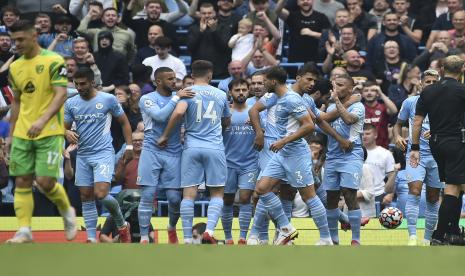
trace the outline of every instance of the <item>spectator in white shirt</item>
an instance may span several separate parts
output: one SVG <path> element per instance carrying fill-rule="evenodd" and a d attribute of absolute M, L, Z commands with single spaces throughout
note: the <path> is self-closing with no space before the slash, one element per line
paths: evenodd
<path fill-rule="evenodd" d="M 252 49 L 254 45 L 254 36 L 252 33 L 252 29 L 253 25 L 251 20 L 247 18 L 243 18 L 245 19 L 240 20 L 238 24 L 238 33 L 232 36 L 229 41 L 228 44 L 229 47 L 232 48 L 232 53 L 231 60 L 242 60 Z"/>
<path fill-rule="evenodd" d="M 376 145 L 377 132 L 375 126 L 371 124 L 364 124 L 363 143 L 368 152 L 368 156 L 365 162 L 370 167 L 374 180 L 374 190 L 375 200 L 381 203 L 382 207 L 391 203 L 393 197 L 392 193 L 387 194 L 385 190 L 385 186 L 390 186 L 395 179 L 394 165 L 395 165 L 394 159 L 392 153 L 388 150 L 380 146 Z M 387 182 L 384 181 L 387 176 Z"/>
<path fill-rule="evenodd" d="M 364 162 L 362 172 L 362 177 L 360 183 L 359 189 L 357 192 L 357 199 L 359 203 L 361 212 L 362 212 L 362 217 L 366 217 L 368 218 L 376 216 L 375 199 L 375 194 L 374 177 L 371 170 L 370 165 Z M 367 161 L 368 153 L 366 149 L 367 148 L 363 148 L 364 152 L 364 160 Z"/>
<path fill-rule="evenodd" d="M 178 58 L 170 54 L 172 43 L 171 39 L 163 36 L 156 39 L 154 43 L 156 55 L 148 58 L 144 59 L 142 63 L 147 66 L 152 67 L 152 72 L 161 67 L 166 67 L 170 68 L 175 72 L 178 83 L 180 88 L 182 81 L 186 74 L 186 67 L 182 61 Z M 152 80 L 154 79 L 152 75 Z"/>

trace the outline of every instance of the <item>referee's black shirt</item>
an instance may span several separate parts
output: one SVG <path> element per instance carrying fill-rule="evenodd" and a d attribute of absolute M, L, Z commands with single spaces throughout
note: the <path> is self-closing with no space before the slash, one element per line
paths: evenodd
<path fill-rule="evenodd" d="M 445 136 L 452 136 L 461 135 L 461 129 L 464 125 L 465 107 L 465 85 L 459 83 L 456 79 L 450 78 L 444 78 L 439 82 L 425 88 L 420 95 L 416 108 L 416 115 L 420 115 L 426 117 L 428 114 L 430 125 L 430 130 L 432 135 Z"/>

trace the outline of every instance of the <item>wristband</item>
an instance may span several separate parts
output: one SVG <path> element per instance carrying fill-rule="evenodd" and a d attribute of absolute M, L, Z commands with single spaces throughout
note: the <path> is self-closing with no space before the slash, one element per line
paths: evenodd
<path fill-rule="evenodd" d="M 133 150 L 133 145 L 126 145 L 125 149 L 126 151 L 129 150 Z"/>
<path fill-rule="evenodd" d="M 176 104 L 180 99 L 180 97 L 176 95 L 172 97 L 171 100 L 175 102 Z"/>
<path fill-rule="evenodd" d="M 412 144 L 411 146 L 411 150 L 418 151 L 420 150 L 419 144 Z"/>

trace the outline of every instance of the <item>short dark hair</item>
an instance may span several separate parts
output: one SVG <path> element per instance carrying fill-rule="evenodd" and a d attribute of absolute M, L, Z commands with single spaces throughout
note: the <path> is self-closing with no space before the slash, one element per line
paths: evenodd
<path fill-rule="evenodd" d="M 85 78 L 90 81 L 93 81 L 94 79 L 94 73 L 90 68 L 86 67 L 79 67 L 75 73 L 74 73 L 73 77 L 74 79 L 79 78 Z"/>
<path fill-rule="evenodd" d="M 370 123 L 366 123 L 363 125 L 363 129 L 364 131 L 369 130 L 375 130 L 375 131 L 377 130 L 376 126 Z"/>
<path fill-rule="evenodd" d="M 209 2 L 204 2 L 200 5 L 199 9 L 202 8 L 211 8 L 215 9 L 215 7 Z"/>
<path fill-rule="evenodd" d="M 252 4 L 263 4 L 268 2 L 268 0 L 251 0 Z"/>
<path fill-rule="evenodd" d="M 157 46 L 161 48 L 168 48 L 172 46 L 172 40 L 168 37 L 163 36 L 156 38 L 154 42 L 154 46 Z"/>
<path fill-rule="evenodd" d="M 194 78 L 190 75 L 192 74 L 186 74 L 182 80 L 183 84 L 187 79 L 192 79 Z"/>
<path fill-rule="evenodd" d="M 89 1 L 89 6 L 97 6 L 101 8 L 103 11 L 103 6 L 102 2 L 96 1 L 91 1 L 90 3 Z"/>
<path fill-rule="evenodd" d="M 339 29 L 342 31 L 342 29 L 348 28 L 352 29 L 352 30 L 355 35 L 356 31 L 356 26 L 352 23 L 348 23 L 344 25 Z"/>
<path fill-rule="evenodd" d="M 287 79 L 287 73 L 283 68 L 278 66 L 274 66 L 266 70 L 266 78 L 269 79 L 278 81 L 281 84 L 285 84 Z"/>
<path fill-rule="evenodd" d="M 16 21 L 10 28 L 10 32 L 29 31 L 35 31 L 35 27 L 33 23 L 29 20 L 25 19 L 23 19 Z"/>
<path fill-rule="evenodd" d="M 383 15 L 383 20 L 385 20 L 387 16 L 391 15 L 395 15 L 397 18 L 397 14 L 393 12 L 387 12 L 387 13 Z"/>
<path fill-rule="evenodd" d="M 20 12 L 17 8 L 11 5 L 7 5 L 5 6 L 1 9 L 1 13 L 2 17 L 6 12 L 11 12 L 17 16 L 20 16 L 21 13 Z"/>
<path fill-rule="evenodd" d="M 107 7 L 109 8 L 106 8 L 103 10 L 102 15 L 106 13 L 106 12 L 111 10 L 116 12 L 118 16 L 118 12 L 116 8 L 112 7 Z"/>
<path fill-rule="evenodd" d="M 174 72 L 171 68 L 167 67 L 160 67 L 156 69 L 154 73 L 154 77 L 155 79 L 159 77 L 160 75 L 160 74 L 168 72 Z"/>
<path fill-rule="evenodd" d="M 363 83 L 363 88 L 374 86 L 380 86 L 374 81 L 365 81 L 367 82 Z"/>
<path fill-rule="evenodd" d="M 48 14 L 44 13 L 38 13 L 35 17 L 34 21 L 35 20 L 37 20 L 39 18 L 47 18 L 51 20 L 50 16 Z"/>
<path fill-rule="evenodd" d="M 210 72 L 213 72 L 213 65 L 210 61 L 204 60 L 197 60 L 193 62 L 191 66 L 192 74 L 193 77 L 203 77 L 207 76 Z"/>
<path fill-rule="evenodd" d="M 239 79 L 234 79 L 228 84 L 228 88 L 230 91 L 234 88 L 233 87 L 244 84 L 249 88 L 249 84 L 246 79 L 241 78 L 237 78 Z"/>
<path fill-rule="evenodd" d="M 308 73 L 314 74 L 314 75 L 318 76 L 319 74 L 318 68 L 315 62 L 314 62 L 311 61 L 306 63 L 298 69 L 297 74 L 297 76 L 302 76 Z"/>

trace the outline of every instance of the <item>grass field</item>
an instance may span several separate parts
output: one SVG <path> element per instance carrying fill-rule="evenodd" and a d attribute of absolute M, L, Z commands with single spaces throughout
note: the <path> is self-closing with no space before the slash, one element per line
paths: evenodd
<path fill-rule="evenodd" d="M 339 247 L 283 246 L 279 247 L 267 246 L 254 247 L 248 246 L 215 246 L 211 245 L 193 246 L 148 245 L 142 246 L 135 244 L 126 245 L 122 244 L 31 244 L 27 245 L 0 245 L 0 267 L 1 275 L 19 275 L 23 276 L 56 275 L 76 276 L 89 275 L 237 275 L 258 275 L 262 276 L 281 275 L 359 275 L 389 276 L 406 275 L 440 275 L 445 272 L 449 275 L 465 275 L 465 250 L 457 247 L 432 247 L 426 248 L 365 246 L 357 248 Z"/>
<path fill-rule="evenodd" d="M 397 246 L 407 244 L 407 233 L 404 223 L 398 230 L 384 230 L 375 219 L 362 229 L 362 247 L 354 248 L 348 246 L 330 247 L 319 247 L 311 246 L 318 238 L 318 233 L 312 221 L 308 219 L 293 219 L 293 223 L 299 230 L 300 234 L 295 246 L 246 246 L 204 245 L 196 246 L 153 244 L 143 246 L 136 244 L 83 244 L 85 233 L 81 231 L 77 243 L 60 243 L 63 239 L 61 218 L 33 218 L 33 226 L 36 244 L 16 245 L 0 244 L 0 275 L 4 276 L 17 275 L 22 276 L 59 275 L 69 276 L 80 275 L 138 275 L 213 275 L 217 276 L 228 275 L 257 275 L 261 276 L 309 274 L 319 273 L 323 276 L 344 275 L 396 276 L 401 275 L 430 275 L 441 276 L 444 272 L 448 275 L 465 275 L 465 249 L 458 247 L 417 247 Z M 0 243 L 10 236 L 16 228 L 16 220 L 12 218 L 0 218 Z M 152 222 L 158 231 L 159 243 L 166 243 L 166 218 L 153 218 Z M 340 231 L 341 245 L 350 243 L 350 232 Z M 224 236 L 219 228 L 215 234 L 219 239 Z M 232 227 L 237 229 L 238 225 L 236 219 Z M 421 228 L 418 233 L 421 238 L 424 231 Z M 424 222 L 420 220 L 418 226 L 422 227 Z M 195 221 L 205 221 L 204 217 Z M 234 231 L 235 237 L 239 231 Z M 102 217 L 99 223 L 104 222 Z"/>

